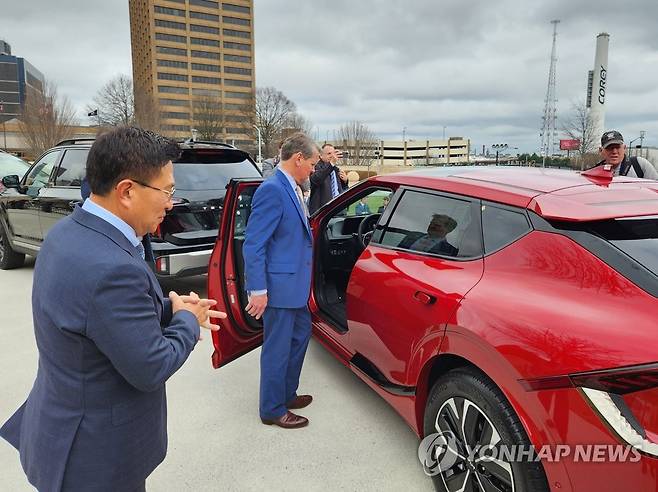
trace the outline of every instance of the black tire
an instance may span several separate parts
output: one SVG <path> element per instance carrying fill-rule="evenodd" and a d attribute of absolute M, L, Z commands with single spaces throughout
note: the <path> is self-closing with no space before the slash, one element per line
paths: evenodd
<path fill-rule="evenodd" d="M 468 456 L 463 445 L 466 441 L 472 450 L 475 445 L 524 445 L 524 449 L 530 449 L 530 442 L 520 421 L 508 401 L 494 383 L 476 369 L 460 368 L 451 371 L 439 378 L 431 389 L 424 415 L 424 444 L 431 453 L 424 455 L 436 457 L 434 463 L 426 460 L 426 464 L 434 464 L 432 477 L 436 490 L 451 492 L 459 489 L 473 491 L 495 490 L 521 492 L 549 492 L 549 486 L 541 463 L 527 460 L 511 463 L 504 459 L 502 466 L 490 460 L 460 458 L 446 449 L 457 449 L 462 456 Z M 437 458 L 436 448 L 444 453 Z M 460 430 L 463 421 L 466 432 Z M 456 430 L 451 437 L 450 429 Z M 471 484 L 464 484 L 469 479 Z"/>
<path fill-rule="evenodd" d="M 23 266 L 25 259 L 25 254 L 15 252 L 11 247 L 4 227 L 0 223 L 0 269 L 7 270 L 17 268 Z"/>

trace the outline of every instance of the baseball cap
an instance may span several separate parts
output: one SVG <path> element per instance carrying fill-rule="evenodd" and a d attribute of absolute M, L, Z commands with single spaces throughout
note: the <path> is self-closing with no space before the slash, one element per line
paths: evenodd
<path fill-rule="evenodd" d="M 611 145 L 616 144 L 624 144 L 624 140 L 622 134 L 617 131 L 613 130 L 604 133 L 601 138 L 601 147 L 606 148 Z"/>

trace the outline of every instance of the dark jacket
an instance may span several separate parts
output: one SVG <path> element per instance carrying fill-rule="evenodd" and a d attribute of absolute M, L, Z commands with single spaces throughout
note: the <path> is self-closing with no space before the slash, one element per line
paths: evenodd
<path fill-rule="evenodd" d="M 27 400 L 0 430 L 0 435 L 19 450 L 21 463 L 30 483 L 42 492 L 65 490 L 123 491 L 136 489 L 166 456 L 167 439 L 165 381 L 183 364 L 194 347 L 199 335 L 198 321 L 191 312 L 181 311 L 172 316 L 171 302 L 165 298 L 153 273 L 126 237 L 107 222 L 77 207 L 71 215 L 63 219 L 52 228 L 43 244 L 34 271 L 33 315 L 39 362 L 36 380 Z"/>
<path fill-rule="evenodd" d="M 332 199 L 330 173 L 335 172 L 339 193 L 346 191 L 348 187 L 347 181 L 341 181 L 339 174 L 340 170 L 338 166 L 334 166 L 321 160 L 316 164 L 314 172 L 310 176 L 311 191 L 309 201 L 309 213 L 312 214 Z"/>

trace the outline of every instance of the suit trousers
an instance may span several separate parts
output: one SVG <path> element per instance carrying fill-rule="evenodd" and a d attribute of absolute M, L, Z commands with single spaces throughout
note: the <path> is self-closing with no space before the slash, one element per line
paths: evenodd
<path fill-rule="evenodd" d="M 301 308 L 281 308 L 267 307 L 263 315 L 263 343 L 260 361 L 261 374 L 260 381 L 260 418 L 265 419 L 276 419 L 282 416 L 287 412 L 286 403 L 295 398 L 303 362 L 311 334 L 311 318 L 309 309 L 305 306 Z"/>

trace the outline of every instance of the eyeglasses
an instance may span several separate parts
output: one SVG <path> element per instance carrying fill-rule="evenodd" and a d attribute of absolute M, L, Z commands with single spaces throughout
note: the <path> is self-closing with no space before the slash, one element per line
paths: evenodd
<path fill-rule="evenodd" d="M 132 179 L 134 182 L 144 187 L 159 191 L 165 194 L 167 198 L 167 200 L 171 200 L 176 190 L 173 186 L 171 190 L 169 190 L 155 187 L 145 183 L 138 180 Z"/>

